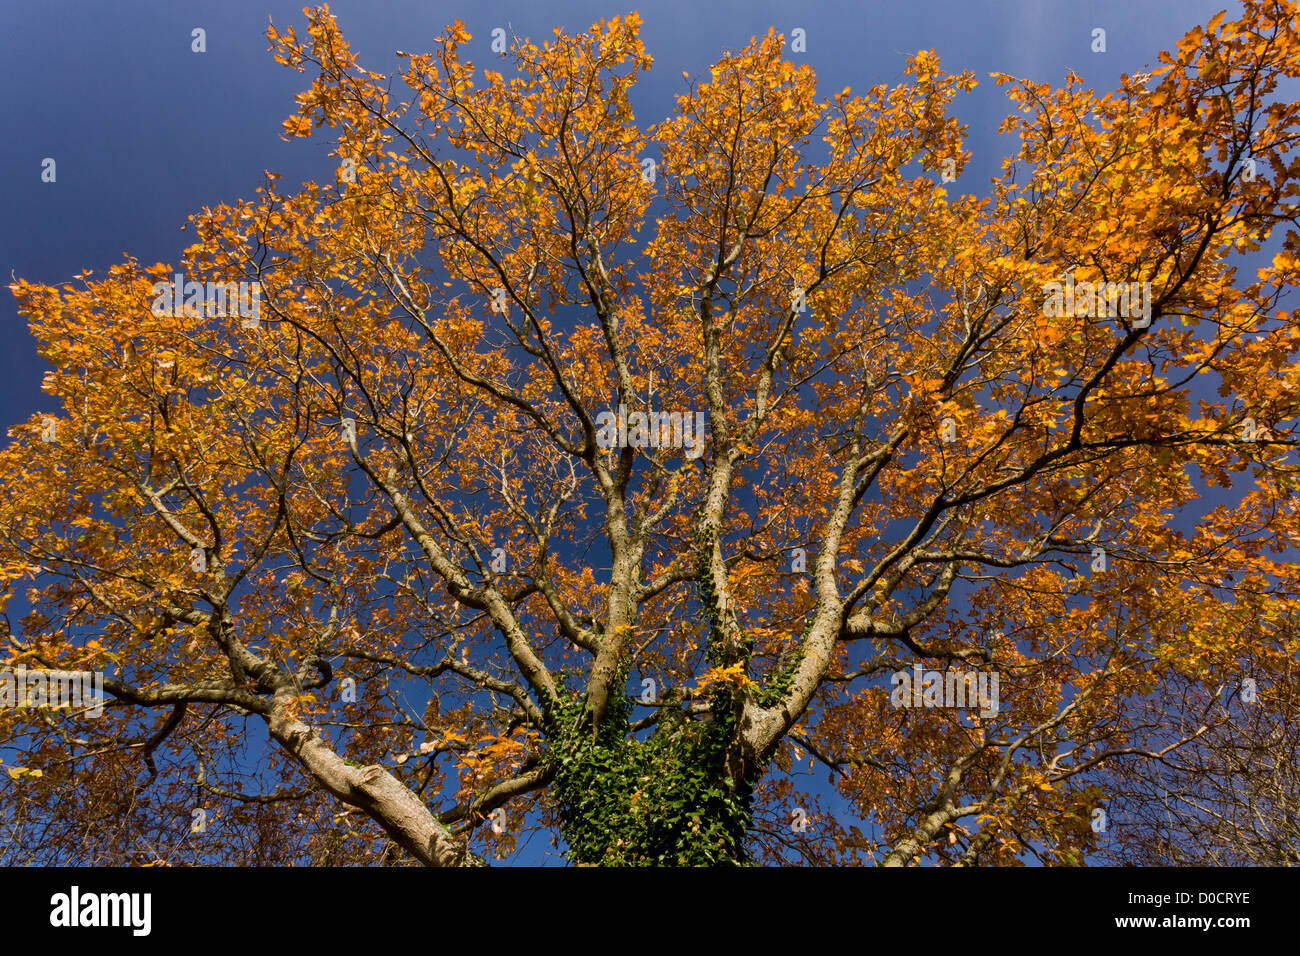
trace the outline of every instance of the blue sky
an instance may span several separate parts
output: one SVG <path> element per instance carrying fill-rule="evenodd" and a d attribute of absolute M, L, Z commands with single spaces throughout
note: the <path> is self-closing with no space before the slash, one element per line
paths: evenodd
<path fill-rule="evenodd" d="M 101 274 L 129 253 L 144 263 L 175 262 L 191 237 L 180 228 L 201 207 L 251 196 L 266 169 L 281 174 L 284 190 L 305 179 L 333 180 L 325 142 L 280 140 L 280 126 L 308 78 L 277 65 L 267 52 L 266 25 L 303 25 L 300 2 L 129 0 L 116 3 L 10 0 L 0 6 L 0 203 L 0 266 L 6 276 L 61 284 L 85 268 Z M 906 56 L 933 47 L 949 72 L 973 70 L 982 85 L 955 103 L 973 155 L 959 186 L 983 194 L 1006 149 L 994 133 L 1007 104 L 987 74 L 997 71 L 1057 85 L 1072 70 L 1097 90 L 1112 89 L 1121 75 L 1155 65 L 1157 53 L 1225 7 L 1235 16 L 1241 5 L 1217 0 L 1018 0 L 1011 2 L 912 0 L 906 3 L 794 2 L 627 2 L 342 2 L 330 6 L 364 67 L 387 73 L 397 69 L 396 49 L 423 53 L 444 26 L 459 18 L 473 35 L 469 54 L 479 66 L 494 61 L 487 45 L 494 27 L 541 40 L 557 25 L 578 32 L 597 20 L 637 10 L 644 19 L 643 39 L 656 64 L 635 89 L 633 104 L 641 121 L 652 124 L 665 115 L 685 86 L 682 71 L 698 76 L 720 55 L 775 27 L 788 36 L 795 27 L 806 31 L 807 52 L 794 55 L 813 65 L 824 93 L 900 81 Z M 50 407 L 39 387 L 45 367 L 7 291 L 0 295 L 0 415 L 4 428 Z M 517 859 L 542 863 L 545 848 L 536 840 Z M 1091 53 L 1092 30 L 1106 29 L 1107 52 Z M 191 52 L 191 30 L 206 30 L 206 53 Z M 54 158 L 58 180 L 42 183 L 42 162 Z"/>

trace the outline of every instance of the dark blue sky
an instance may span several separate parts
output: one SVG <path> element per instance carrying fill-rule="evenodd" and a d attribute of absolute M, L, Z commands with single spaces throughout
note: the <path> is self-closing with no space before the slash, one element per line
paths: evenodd
<path fill-rule="evenodd" d="M 303 179 L 334 177 L 323 142 L 281 142 L 280 128 L 306 78 L 273 62 L 263 35 L 268 21 L 302 26 L 301 2 L 130 0 L 114 3 L 13 0 L 0 5 L 0 210 L 0 264 L 4 275 L 61 283 L 87 267 L 100 274 L 127 251 L 145 262 L 174 262 L 189 239 L 179 228 L 200 207 L 250 196 L 267 168 L 280 173 L 285 190 Z M 677 2 L 642 5 L 645 43 L 657 62 L 638 87 L 634 104 L 645 123 L 663 116 L 683 87 L 682 70 L 697 76 L 725 49 L 737 49 L 755 34 L 801 27 L 823 91 L 899 80 L 906 54 L 935 47 L 948 70 L 973 69 L 983 83 L 957 104 L 975 157 L 962 178 L 962 187 L 981 192 L 1001 156 L 993 134 L 1006 104 L 986 75 L 995 70 L 1057 83 L 1072 69 L 1097 89 L 1112 89 L 1121 74 L 1155 63 L 1156 53 L 1225 6 L 1224 0 L 1023 0 L 1001 3 L 914 1 L 904 3 Z M 542 40 L 556 24 L 574 30 L 638 7 L 632 2 L 342 2 L 331 7 L 363 65 L 387 73 L 397 65 L 393 49 L 429 50 L 429 38 L 457 17 L 468 25 L 478 64 L 490 61 L 490 30 L 497 25 Z M 0 407 L 5 427 L 41 408 L 42 364 L 6 290 L 0 297 Z M 1090 52 L 1091 29 L 1107 29 L 1107 53 Z M 191 53 L 191 29 L 206 29 L 207 53 Z M 41 182 L 42 159 L 57 162 L 57 183 Z"/>
<path fill-rule="evenodd" d="M 308 79 L 273 62 L 264 35 L 268 20 L 302 29 L 301 2 L 133 0 L 71 3 L 64 0 L 8 0 L 0 6 L 0 208 L 0 263 L 4 275 L 61 284 L 86 267 L 100 274 L 128 253 L 145 263 L 175 262 L 191 237 L 179 229 L 201 207 L 251 196 L 266 169 L 279 173 L 284 191 L 305 179 L 333 180 L 325 142 L 280 140 L 280 126 Z M 996 71 L 1058 84 L 1071 69 L 1099 91 L 1115 87 L 1121 74 L 1153 66 L 1158 52 L 1226 6 L 1232 19 L 1241 5 L 1218 0 L 1022 0 L 1011 2 L 912 0 L 902 3 L 747 0 L 677 0 L 640 5 L 645 43 L 656 64 L 638 85 L 633 104 L 645 124 L 661 119 L 684 87 L 682 71 L 699 76 L 721 54 L 774 27 L 788 35 L 795 26 L 806 30 L 807 54 L 824 93 L 900 81 L 906 56 L 922 48 L 936 48 L 947 71 L 973 70 L 982 85 L 955 104 L 975 157 L 960 180 L 961 189 L 983 193 L 1006 148 L 993 133 L 1008 107 L 987 74 Z M 363 67 L 389 73 L 400 64 L 393 51 L 425 52 L 442 28 L 459 17 L 474 36 L 468 54 L 479 66 L 495 61 L 488 47 L 494 26 L 542 41 L 557 24 L 571 31 L 639 8 L 634 2 L 433 2 L 426 0 L 343 1 L 330 6 Z M 51 406 L 38 387 L 45 367 L 7 289 L 0 294 L 0 418 L 5 428 Z M 1107 53 L 1091 53 L 1091 31 L 1098 26 L 1107 30 Z M 205 29 L 207 53 L 191 52 L 191 30 Z M 43 159 L 57 161 L 57 182 L 41 182 Z M 542 847 L 520 855 L 534 863 Z"/>

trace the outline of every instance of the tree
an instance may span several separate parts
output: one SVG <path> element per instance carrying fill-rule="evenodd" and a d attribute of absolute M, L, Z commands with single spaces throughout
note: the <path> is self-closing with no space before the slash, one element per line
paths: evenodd
<path fill-rule="evenodd" d="M 1271 866 L 1300 864 L 1300 739 L 1295 722 L 1295 702 L 1259 699 L 1257 687 L 1249 683 L 1216 700 L 1184 681 L 1182 695 L 1168 695 L 1186 706 L 1177 709 L 1178 728 L 1170 721 L 1152 725 L 1148 749 L 1163 750 L 1163 744 L 1187 733 L 1189 711 L 1207 731 L 1161 760 L 1119 764 L 1109 770 L 1106 786 L 1114 804 L 1121 807 L 1125 825 L 1116 827 L 1101 849 L 1106 857 L 1125 865 L 1226 865 Z M 1277 693 L 1295 693 L 1294 673 L 1271 682 Z"/>
<path fill-rule="evenodd" d="M 275 59 L 311 77 L 286 136 L 333 136 L 336 181 L 282 193 L 271 173 L 255 199 L 204 210 L 178 266 L 127 261 L 76 286 L 11 285 L 36 337 L 59 412 L 15 427 L 0 470 L 0 568 L 25 598 L 5 636 L 10 668 L 110 669 L 100 718 L 19 707 L 0 711 L 7 742 L 23 754 L 3 804 L 19 857 L 80 860 L 114 831 L 125 862 L 168 860 L 194 818 L 222 821 L 185 852 L 197 859 L 346 860 L 472 863 L 511 849 L 525 832 L 554 827 L 576 863 L 856 862 L 1083 863 L 1104 838 L 1109 770 L 1159 761 L 1207 736 L 1216 718 L 1193 722 L 1152 750 L 1148 710 L 1184 684 L 1208 693 L 1258 679 L 1261 699 L 1293 711 L 1298 600 L 1295 424 L 1300 405 L 1300 318 L 1277 307 L 1296 280 L 1299 107 L 1275 95 L 1300 69 L 1295 2 L 1249 0 L 1242 20 L 1193 29 L 1155 69 L 1100 97 L 1071 75 L 1062 89 L 994 74 L 1015 108 L 1002 127 L 1018 143 L 986 198 L 948 188 L 970 158 L 951 104 L 976 78 L 942 71 L 933 50 L 911 56 L 903 84 L 818 98 L 812 69 L 783 58 L 783 37 L 769 32 L 692 82 L 662 123 L 638 126 L 628 94 L 650 62 L 634 14 L 509 51 L 515 75 L 473 68 L 460 22 L 426 55 L 404 54 L 406 99 L 357 62 L 326 7 L 307 11 L 306 35 L 269 28 Z M 838 821 L 804 785 L 804 761 L 823 769 L 866 828 Z M 1271 241 L 1277 253 L 1249 280 L 1233 264 Z"/>

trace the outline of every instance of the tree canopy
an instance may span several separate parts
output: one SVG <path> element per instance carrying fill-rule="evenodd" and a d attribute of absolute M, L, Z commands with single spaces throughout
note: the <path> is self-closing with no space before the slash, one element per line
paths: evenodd
<path fill-rule="evenodd" d="M 0 739 L 22 755 L 0 800 L 12 859 L 152 863 L 189 838 L 201 862 L 486 862 L 534 831 L 555 833 L 573 862 L 607 864 L 781 862 L 1000 864 L 1160 858 L 1159 818 L 1174 812 L 1220 855 L 1296 804 L 1296 776 L 1267 770 L 1284 734 L 1248 765 L 1267 778 L 1245 831 L 1207 825 L 1240 792 L 1241 767 L 1216 740 L 1251 715 L 1294 727 L 1300 612 L 1295 418 L 1300 414 L 1300 316 L 1280 308 L 1297 280 L 1300 107 L 1276 93 L 1300 74 L 1300 33 L 1292 0 L 1249 0 L 1235 23 L 1220 15 L 1108 94 L 993 74 L 1009 101 L 1007 160 L 983 197 L 956 187 L 969 156 L 954 102 L 977 78 L 944 72 L 933 50 L 909 57 L 903 82 L 825 96 L 775 31 L 685 82 L 670 116 L 643 126 L 629 104 L 638 75 L 653 68 L 634 13 L 538 44 L 515 37 L 501 68 L 476 69 L 459 21 L 393 79 L 361 67 L 326 6 L 267 32 L 276 60 L 309 77 L 284 135 L 330 140 L 336 178 L 286 191 L 271 172 L 255 197 L 193 215 L 194 241 L 175 264 L 126 262 L 60 287 L 15 280 L 11 288 L 51 369 L 43 386 L 58 410 L 14 426 L 0 462 L 0 550 L 7 668 L 107 671 L 103 715 L 0 708 Z M 1168 808 L 1166 771 L 1201 808 Z M 1273 256 L 1247 273 L 1237 267 L 1268 244 Z M 810 790 L 809 766 L 832 785 Z"/>

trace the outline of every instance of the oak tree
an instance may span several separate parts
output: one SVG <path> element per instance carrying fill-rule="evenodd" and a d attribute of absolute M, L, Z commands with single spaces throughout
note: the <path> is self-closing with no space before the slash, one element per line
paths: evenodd
<path fill-rule="evenodd" d="M 852 862 L 982 864 L 1081 863 L 1104 854 L 1106 808 L 1135 824 L 1156 804 L 1139 774 L 1213 738 L 1225 715 L 1207 704 L 1251 682 L 1274 724 L 1294 726 L 1300 611 L 1295 418 L 1300 411 L 1300 316 L 1279 308 L 1297 280 L 1300 108 L 1277 91 L 1300 74 L 1300 33 L 1292 0 L 1247 0 L 1242 19 L 1195 28 L 1152 68 L 1102 96 L 1071 75 L 1060 87 L 994 74 L 1009 103 L 1007 160 L 983 196 L 965 192 L 966 133 L 953 108 L 977 78 L 943 71 L 933 50 L 911 56 L 902 83 L 823 95 L 774 31 L 690 79 L 667 117 L 644 126 L 630 107 L 637 76 L 653 67 L 634 13 L 538 44 L 515 37 L 505 60 L 477 69 L 459 21 L 393 78 L 362 68 L 325 6 L 268 33 L 275 59 L 308 78 L 284 135 L 329 140 L 335 178 L 287 191 L 271 173 L 253 199 L 203 209 L 177 264 L 126 262 L 60 287 L 15 280 L 11 288 L 45 359 L 52 411 L 15 426 L 0 465 L 0 548 L 7 668 L 106 671 L 102 716 L 17 706 L 0 710 L 10 781 L 0 802 L 14 860 L 483 863 L 540 830 L 578 863 Z M 979 686 L 979 698 L 954 707 L 945 692 Z"/>

